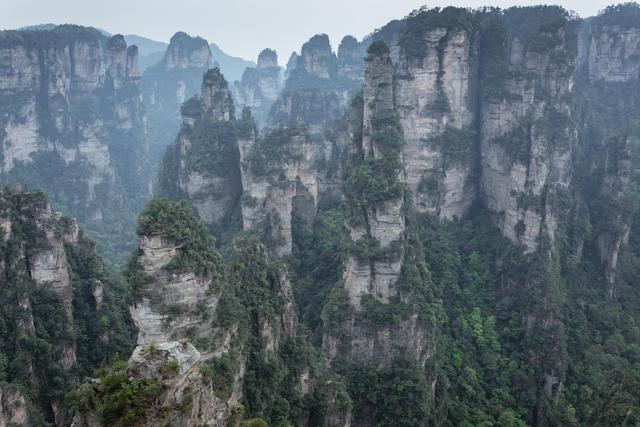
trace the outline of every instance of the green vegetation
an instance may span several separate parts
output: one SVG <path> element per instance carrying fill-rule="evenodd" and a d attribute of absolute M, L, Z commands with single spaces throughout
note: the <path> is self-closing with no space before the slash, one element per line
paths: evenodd
<path fill-rule="evenodd" d="M 286 127 L 281 127 L 273 130 L 263 137 L 256 141 L 248 155 L 246 160 L 251 174 L 257 177 L 263 177 L 270 181 L 272 185 L 278 185 L 278 179 L 283 172 L 281 166 L 283 161 L 292 162 L 301 159 L 295 143 L 296 138 L 308 138 L 305 128 L 294 127 L 290 128 Z"/>
<path fill-rule="evenodd" d="M 54 209 L 76 217 L 91 236 L 100 241 L 99 251 L 111 263 L 121 266 L 129 252 L 135 247 L 135 237 L 132 232 L 135 222 L 135 212 L 142 207 L 148 191 L 150 182 L 146 167 L 146 138 L 142 112 L 138 104 L 139 95 L 137 85 L 132 79 L 122 79 L 116 86 L 103 63 L 106 59 L 106 50 L 127 49 L 121 36 L 108 38 L 95 29 L 64 24 L 50 29 L 38 29 L 31 31 L 0 31 L 0 44 L 3 48 L 23 46 L 35 62 L 29 66 L 37 68 L 39 77 L 32 87 L 5 94 L 0 109 L 0 136 L 4 135 L 6 123 L 21 124 L 28 118 L 34 120 L 37 127 L 38 149 L 32 153 L 30 162 L 18 162 L 5 170 L 1 177 L 3 183 L 17 183 L 28 189 L 40 189 L 49 196 Z M 101 73 L 96 83 L 100 85 L 96 90 L 85 90 L 82 85 L 67 85 L 64 93 L 47 90 L 58 84 L 57 66 L 72 70 L 76 61 L 101 62 L 94 72 Z M 108 150 L 109 162 L 105 171 L 87 161 L 84 155 L 63 158 L 61 152 L 74 152 L 90 138 L 103 147 L 95 150 Z M 81 51 L 86 58 L 69 57 L 68 51 Z M 26 108 L 35 101 L 35 110 Z M 65 150 L 53 149 L 52 143 Z"/>
<path fill-rule="evenodd" d="M 205 176 L 213 176 L 230 177 L 239 176 L 238 164 L 239 154 L 237 143 L 237 134 L 233 122 L 212 120 L 206 118 L 196 121 L 193 130 L 189 132 L 191 145 L 186 157 L 187 170 L 197 172 Z"/>
<path fill-rule="evenodd" d="M 553 159 L 549 175 L 571 173 L 570 185 L 546 185 L 539 191 L 511 191 L 518 208 L 537 212 L 558 229 L 543 231 L 537 252 L 525 253 L 495 226 L 501 215 L 475 203 L 463 218 L 444 222 L 431 215 L 416 215 L 402 177 L 403 134 L 395 111 L 377 112 L 371 123 L 371 135 L 354 135 L 354 155 L 344 170 L 342 204 L 321 205 L 313 220 L 293 214 L 293 253 L 287 264 L 269 259 L 264 245 L 280 218 L 266 217 L 258 238 L 236 235 L 222 256 L 187 203 L 155 199 L 140 214 L 138 233 L 143 236 L 161 235 L 179 246 L 179 256 L 166 267 L 171 271 L 213 275 L 220 295 L 213 317 L 202 304 L 194 309 L 203 319 L 230 335 L 228 352 L 199 365 L 201 378 L 222 400 L 232 396 L 238 373 L 243 369 L 243 402 L 232 406 L 232 423 L 251 427 L 329 424 L 326 417 L 352 415 L 353 424 L 403 426 L 639 425 L 640 421 L 640 202 L 640 134 L 638 82 L 591 82 L 578 74 L 575 92 L 555 100 L 540 76 L 524 72 L 508 53 L 516 36 L 526 52 L 547 54 L 561 79 L 575 60 L 577 20 L 558 6 L 506 10 L 422 9 L 407 17 L 400 42 L 405 55 L 416 60 L 425 57 L 425 32 L 438 28 L 446 30 L 437 47 L 441 68 L 449 32 L 463 28 L 479 48 L 478 109 L 488 103 L 509 106 L 523 101 L 508 84 L 516 81 L 535 91 L 535 106 L 507 133 L 489 142 L 501 146 L 511 163 L 530 167 L 532 140 L 545 142 L 541 155 Z M 0 253 L 4 274 L 0 279 L 0 381 L 21 387 L 49 421 L 54 417 L 50 407 L 65 395 L 72 411 L 95 412 L 103 425 L 130 426 L 151 415 L 165 386 L 157 380 L 129 377 L 126 364 L 117 359 L 112 367 L 100 370 L 100 380 L 68 393 L 83 376 L 130 352 L 135 334 L 124 303 L 128 295 L 148 283 L 135 252 L 127 269 L 129 288 L 107 273 L 90 242 L 65 243 L 73 289 L 73 324 L 58 293 L 45 286 L 36 286 L 28 273 L 35 255 L 50 245 L 33 212 L 43 208 L 43 195 L 6 192 L 0 201 L 0 210 L 12 221 L 11 234 L 0 239 Z M 183 104 L 183 113 L 198 119 L 182 131 L 193 143 L 187 159 L 189 170 L 226 177 L 239 173 L 237 139 L 256 136 L 256 126 L 249 109 L 226 124 L 200 118 L 202 106 L 197 98 Z M 362 296 L 360 310 L 351 305 L 344 281 L 347 256 L 363 265 L 401 260 L 402 269 L 393 294 L 384 302 L 374 293 Z M 308 136 L 299 128 L 277 128 L 256 142 L 248 159 L 250 172 L 280 185 L 287 180 L 278 162 L 283 158 L 296 159 L 294 138 Z M 336 89 L 336 82 L 310 82 L 297 70 L 291 80 L 293 113 L 322 122 L 337 100 L 323 91 Z M 476 168 L 477 129 L 446 127 L 441 135 L 424 142 L 443 152 L 446 165 Z M 384 202 L 400 203 L 405 226 L 401 238 L 383 249 L 369 229 Z M 607 8 L 593 24 L 633 27 L 639 6 L 630 4 Z M 69 211 L 84 199 L 76 195 L 76 176 L 59 175 L 69 186 L 53 195 L 57 205 Z M 174 186 L 180 172 L 177 146 L 165 155 L 163 186 Z M 451 111 L 439 72 L 435 100 L 426 112 L 437 117 Z M 62 158 L 33 158 L 47 180 L 55 176 Z M 609 269 L 601 248 L 622 241 L 615 272 Z M 59 354 L 75 340 L 78 360 L 71 369 L 64 368 Z M 439 185 L 435 174 L 424 174 L 419 189 L 435 195 Z M 174 377 L 181 365 L 173 359 L 158 369 L 164 380 Z M 169 303 L 159 309 L 169 320 L 184 313 L 182 305 Z M 389 53 L 386 43 L 375 41 L 367 53 L 377 56 Z M 187 411 L 195 401 L 188 388 L 177 410 Z M 68 220 L 54 219 L 56 237 L 69 228 Z M 305 48 L 325 48 L 325 37 L 313 38 Z M 337 154 L 321 166 L 339 171 Z M 513 230 L 518 237 L 529 231 L 521 219 Z M 237 224 L 220 225 L 231 237 L 237 230 Z M 104 287 L 100 305 L 93 295 L 99 283 Z M 307 394 L 300 379 L 309 376 L 312 387 Z M 566 154 L 571 166 L 566 171 L 558 158 Z M 331 368 L 326 368 L 321 351 L 331 355 Z M 352 240 L 349 227 L 365 234 Z M 46 132 L 53 132 L 43 110 Z M 367 341 L 375 342 L 371 357 Z M 175 187 L 171 197 L 183 197 Z"/>
<path fill-rule="evenodd" d="M 237 298 L 236 311 L 233 316 L 247 331 L 242 335 L 244 352 L 248 357 L 244 382 L 244 404 L 247 417 L 262 417 L 272 425 L 298 424 L 304 419 L 310 404 L 298 390 L 298 379 L 304 370 L 314 370 L 321 364 L 317 350 L 309 345 L 302 336 L 283 336 L 278 349 L 274 352 L 265 349 L 263 340 L 274 339 L 264 336 L 264 332 L 259 329 L 260 325 L 266 323 L 286 334 L 288 327 L 285 312 L 288 294 L 284 267 L 268 260 L 264 247 L 253 238 L 239 237 L 234 240 L 234 248 L 229 281 L 234 285 L 232 289 Z M 238 368 L 233 362 L 235 358 L 231 355 L 213 363 L 213 382 L 217 372 L 220 379 L 219 388 L 228 393 L 232 378 L 230 374 Z"/>
<path fill-rule="evenodd" d="M 465 30 L 470 33 L 474 30 L 475 17 L 472 11 L 464 8 L 448 7 L 441 9 L 437 7 L 431 9 L 424 7 L 411 13 L 405 20 L 406 26 L 400 38 L 400 45 L 404 54 L 410 57 L 423 58 L 427 55 L 426 51 L 425 36 L 428 32 L 437 29 L 444 29 L 448 31 L 455 29 Z"/>
<path fill-rule="evenodd" d="M 448 126 L 443 133 L 434 138 L 430 141 L 435 147 L 439 148 L 446 158 L 447 163 L 462 164 L 467 164 L 470 160 L 475 148 L 476 134 L 475 129 L 471 128 L 458 129 Z"/>
<path fill-rule="evenodd" d="M 403 186 L 399 179 L 399 175 L 402 169 L 400 154 L 404 140 L 397 113 L 389 112 L 380 114 L 372 119 L 372 127 L 371 140 L 376 146 L 379 153 L 375 158 L 371 152 L 364 154 L 362 145 L 357 146 L 358 151 L 345 173 L 343 190 L 352 216 L 352 221 L 360 221 L 363 215 L 371 209 L 376 204 L 401 197 L 403 192 Z"/>
<path fill-rule="evenodd" d="M 257 137 L 257 127 L 250 108 L 245 106 L 242 111 L 241 118 L 237 121 L 236 126 L 239 139 L 240 138 L 249 139 Z"/>
<path fill-rule="evenodd" d="M 371 44 L 367 50 L 367 54 L 369 55 L 369 58 L 374 57 L 386 55 L 388 55 L 390 52 L 388 47 L 387 44 L 382 41 L 376 41 Z"/>
<path fill-rule="evenodd" d="M 365 419 L 372 417 L 376 425 L 411 426 L 428 425 L 432 409 L 429 405 L 429 386 L 424 371 L 412 361 L 401 358 L 397 358 L 392 361 L 389 367 L 381 369 L 371 364 L 347 364 L 336 369 L 348 379 L 347 391 L 356 404 L 353 415 L 355 419 Z"/>
<path fill-rule="evenodd" d="M 640 25 L 640 5 L 636 2 L 627 2 L 614 5 L 608 6 L 595 17 L 593 21 L 594 25 L 601 26 L 619 26 L 625 29 L 634 28 L 638 28 Z"/>
<path fill-rule="evenodd" d="M 577 53 L 577 35 L 570 32 L 578 29 L 571 26 L 571 22 L 578 20 L 577 16 L 558 6 L 514 7 L 507 9 L 504 13 L 504 20 L 511 36 L 517 36 L 526 47 L 533 52 L 544 53 L 559 47 Z"/>
<path fill-rule="evenodd" d="M 513 127 L 510 131 L 505 134 L 495 138 L 494 142 L 503 148 L 511 160 L 518 162 L 523 165 L 529 165 L 531 153 L 532 129 L 534 124 L 533 113 L 531 110 L 527 115 L 522 118 L 518 126 Z"/>
<path fill-rule="evenodd" d="M 215 251 L 213 241 L 202 224 L 185 201 L 173 202 L 163 198 L 157 198 L 148 203 L 140 215 L 138 222 L 138 235 L 143 236 L 162 235 L 171 242 L 179 246 L 179 255 L 165 267 L 170 270 L 191 270 L 200 275 L 211 274 L 215 276 L 220 272 L 220 255 Z"/>
<path fill-rule="evenodd" d="M 155 380 L 147 378 L 136 379 L 130 378 L 127 372 L 127 364 L 117 359 L 111 367 L 103 369 L 103 373 L 100 378 L 100 383 L 97 389 L 93 388 L 90 384 L 85 384 L 67 396 L 67 401 L 70 406 L 78 411 L 95 411 L 100 424 L 120 427 L 127 427 L 135 425 L 149 412 L 154 402 L 163 390 L 162 384 Z"/>
<path fill-rule="evenodd" d="M 59 25 L 50 30 L 23 31 L 17 30 L 12 30 L 0 31 L 0 48 L 13 47 L 17 45 L 21 45 L 30 48 L 42 47 L 46 48 L 51 47 L 63 47 L 67 46 L 73 42 L 81 40 L 97 44 L 106 42 L 107 38 L 94 28 L 75 25 Z"/>
<path fill-rule="evenodd" d="M 196 119 L 200 117 L 204 111 L 203 109 L 202 100 L 200 96 L 193 96 L 184 102 L 180 108 L 180 112 L 183 117 L 187 117 Z"/>
<path fill-rule="evenodd" d="M 122 284 L 107 272 L 95 251 L 95 244 L 80 234 L 77 242 L 66 242 L 64 246 L 70 277 L 71 307 L 67 308 L 60 294 L 49 286 L 37 285 L 31 276 L 31 267 L 42 251 L 52 250 L 47 233 L 60 240 L 73 231 L 74 223 L 66 217 L 46 219 L 46 197 L 42 193 L 17 191 L 6 188 L 0 193 L 0 217 L 12 225 L 10 235 L 4 234 L 0 247 L 0 257 L 4 266 L 17 266 L 5 269 L 0 284 L 0 381 L 18 386 L 27 399 L 30 412 L 37 426 L 40 419 L 50 421 L 54 418 L 50 410 L 52 402 L 60 403 L 67 392 L 72 389 L 80 376 L 89 375 L 103 362 L 111 360 L 118 351 L 128 355 L 133 346 L 133 328 L 124 303 L 125 296 Z M 99 314 L 93 292 L 97 285 L 101 287 L 102 301 Z M 68 368 L 64 356 L 72 350 L 76 361 Z"/>

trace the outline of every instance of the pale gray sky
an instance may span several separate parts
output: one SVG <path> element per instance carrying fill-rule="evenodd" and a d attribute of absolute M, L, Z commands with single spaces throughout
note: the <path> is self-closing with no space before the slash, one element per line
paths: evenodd
<path fill-rule="evenodd" d="M 327 33 L 335 47 L 344 34 L 352 34 L 359 39 L 395 18 L 400 18 L 424 4 L 426 0 L 0 0 L 0 29 L 9 29 L 41 23 L 70 23 L 100 27 L 112 33 L 135 34 L 166 42 L 177 31 L 184 31 L 194 35 L 199 35 L 219 45 L 227 53 L 255 60 L 260 50 L 266 47 L 275 48 L 279 55 L 279 62 L 284 64 L 292 50 L 298 50 L 303 42 L 316 33 Z M 517 5 L 523 6 L 544 3 L 546 1 L 472 0 L 427 1 L 430 7 L 451 5 L 465 7 L 492 6 L 507 7 Z M 558 3 L 584 17 L 593 15 L 611 3 L 611 0 L 557 0 Z"/>

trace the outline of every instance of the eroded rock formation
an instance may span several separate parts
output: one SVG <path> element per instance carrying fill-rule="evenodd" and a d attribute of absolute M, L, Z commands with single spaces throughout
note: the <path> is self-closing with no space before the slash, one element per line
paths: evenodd
<path fill-rule="evenodd" d="M 283 86 L 283 70 L 278 64 L 277 55 L 275 51 L 270 49 L 264 49 L 258 56 L 257 68 L 246 68 L 236 89 L 238 93 L 239 103 L 239 107 L 250 107 L 253 115 L 258 124 L 262 124 L 272 104 L 278 97 Z"/>
<path fill-rule="evenodd" d="M 148 151 L 144 112 L 139 93 L 140 75 L 137 60 L 137 47 L 127 45 L 121 35 L 107 38 L 94 29 L 74 26 L 60 26 L 47 31 L 2 31 L 0 86 L 2 104 L 0 118 L 0 140 L 2 145 L 1 180 L 5 183 L 19 183 L 28 187 L 37 187 L 47 192 L 55 205 L 70 212 L 93 231 L 112 234 L 115 244 L 122 244 L 126 238 L 121 231 L 131 218 L 131 212 L 142 205 L 150 194 L 151 184 L 146 162 Z"/>
<path fill-rule="evenodd" d="M 142 78 L 142 89 L 143 101 L 147 110 L 149 122 L 148 123 L 152 165 L 157 165 L 166 147 L 172 143 L 175 132 L 180 126 L 180 108 L 183 102 L 200 93 L 203 74 L 213 66 L 213 57 L 207 41 L 199 37 L 193 37 L 183 32 L 178 32 L 172 37 L 162 60 L 146 69 Z"/>

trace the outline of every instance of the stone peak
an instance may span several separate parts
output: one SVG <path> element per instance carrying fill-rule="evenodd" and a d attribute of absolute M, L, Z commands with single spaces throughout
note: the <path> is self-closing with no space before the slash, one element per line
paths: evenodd
<path fill-rule="evenodd" d="M 172 36 L 164 58 L 165 68 L 170 69 L 203 68 L 211 68 L 213 61 L 212 54 L 208 42 L 199 36 L 193 37 L 183 32 L 177 32 Z"/>
<path fill-rule="evenodd" d="M 287 71 L 289 72 L 293 70 L 296 66 L 299 57 L 298 53 L 294 51 L 295 52 L 292 52 L 287 62 L 286 67 Z"/>
<path fill-rule="evenodd" d="M 367 50 L 367 61 L 370 61 L 376 58 L 382 58 L 389 57 L 390 51 L 386 43 L 382 41 L 376 41 L 371 44 Z"/>
<path fill-rule="evenodd" d="M 126 50 L 127 46 L 126 42 L 124 38 L 120 33 L 109 38 L 107 42 L 107 47 L 108 49 L 119 50 Z"/>
<path fill-rule="evenodd" d="M 276 51 L 272 49 L 266 48 L 259 53 L 257 64 L 257 68 L 270 68 L 278 66 L 277 55 Z"/>
<path fill-rule="evenodd" d="M 195 48 L 199 48 L 203 45 L 208 45 L 206 40 L 198 36 L 192 36 L 185 32 L 179 31 L 172 36 L 170 40 L 170 45 L 176 45 L 181 44 L 185 46 L 191 46 Z"/>
<path fill-rule="evenodd" d="M 202 92 L 202 96 L 203 106 L 206 111 L 214 115 L 217 120 L 227 121 L 233 118 L 234 110 L 231 94 L 228 88 L 228 84 L 219 68 L 211 68 L 203 75 Z"/>
<path fill-rule="evenodd" d="M 312 37 L 303 45 L 302 50 L 302 55 L 304 55 L 306 51 L 310 51 L 319 52 L 330 54 L 332 52 L 329 38 L 327 34 L 317 34 Z"/>
<path fill-rule="evenodd" d="M 353 50 L 358 48 L 358 41 L 354 36 L 350 35 L 345 35 L 347 36 L 344 36 L 340 43 L 338 50 L 339 53 L 344 50 Z"/>
<path fill-rule="evenodd" d="M 319 34 L 314 36 L 302 46 L 300 59 L 298 61 L 309 75 L 316 78 L 325 79 L 331 78 L 335 72 L 336 58 L 331 48 L 329 37 L 325 34 Z"/>

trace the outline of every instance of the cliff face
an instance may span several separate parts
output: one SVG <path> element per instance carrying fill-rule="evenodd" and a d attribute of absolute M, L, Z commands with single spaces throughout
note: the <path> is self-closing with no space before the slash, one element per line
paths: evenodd
<path fill-rule="evenodd" d="M 173 136 L 180 125 L 180 108 L 183 102 L 200 92 L 202 77 L 205 72 L 213 66 L 213 58 L 207 41 L 199 37 L 192 37 L 183 32 L 178 32 L 172 37 L 162 60 L 146 69 L 142 77 L 142 89 L 143 101 L 147 109 L 151 156 L 150 164 L 158 164 L 164 151 L 173 141 Z"/>
<path fill-rule="evenodd" d="M 138 330 L 137 346 L 144 346 L 183 339 L 190 336 L 194 341 L 213 339 L 215 330 L 205 320 L 214 313 L 220 298 L 220 291 L 216 286 L 215 279 L 209 275 L 198 275 L 191 271 L 177 273 L 165 268 L 178 256 L 182 243 L 169 241 L 166 235 L 159 234 L 141 235 L 139 248 L 141 255 L 137 260 L 145 278 L 144 283 L 136 290 L 141 297 L 130 310 L 132 318 Z M 225 339 L 217 346 L 222 351 Z"/>
<path fill-rule="evenodd" d="M 637 110 L 637 25 L 612 16 L 610 11 L 592 20 L 580 21 L 560 9 L 542 7 L 481 14 L 451 8 L 419 12 L 406 19 L 398 37 L 383 30 L 372 37 L 397 43 L 389 48 L 376 42 L 369 46 L 362 97 L 351 104 L 348 129 L 341 131 L 356 143 L 349 150 L 357 161 L 346 166 L 341 189 L 349 216 L 350 243 L 344 264 L 343 285 L 351 306 L 343 316 L 350 320 L 335 329 L 345 332 L 337 336 L 330 331 L 336 326 L 329 320 L 322 343 L 328 362 L 341 355 L 353 361 L 391 364 L 398 346 L 422 367 L 434 362 L 436 330 L 410 316 L 402 320 L 400 329 L 363 326 L 358 311 L 365 317 L 381 304 L 393 307 L 397 299 L 407 300 L 401 289 L 405 270 L 415 264 L 405 259 L 412 229 L 407 227 L 407 212 L 433 215 L 445 221 L 470 215 L 473 206 L 485 209 L 504 236 L 516 244 L 527 258 L 526 277 L 509 276 L 506 282 L 528 294 L 535 302 L 518 310 L 527 337 L 547 340 L 545 350 L 531 348 L 523 363 L 535 364 L 542 396 L 532 417 L 543 417 L 545 399 L 558 401 L 565 381 L 567 332 L 562 320 L 562 294 L 569 291 L 558 278 L 564 273 L 560 254 L 567 250 L 581 257 L 585 246 L 596 252 L 604 266 L 607 292 L 613 301 L 620 295 L 615 276 L 619 256 L 628 240 L 637 205 L 632 194 L 636 184 L 632 173 L 638 160 L 634 138 L 638 132 L 628 112 Z M 388 156 L 394 133 L 391 119 L 379 116 L 385 110 L 398 116 L 396 135 L 401 135 L 399 163 Z M 575 250 L 566 246 L 567 235 L 577 243 Z M 337 307 L 324 307 L 333 316 Z M 385 184 L 376 185 L 379 176 Z"/>
<path fill-rule="evenodd" d="M 567 19 L 563 24 L 533 34 L 517 33 L 521 18 L 515 13 L 505 17 L 507 27 L 511 27 L 507 45 L 508 65 L 514 76 L 501 83 L 507 88 L 503 93 L 491 92 L 497 82 L 489 80 L 485 86 L 481 130 L 482 175 L 480 185 L 483 199 L 489 209 L 502 215 L 498 223 L 505 235 L 512 240 L 523 244 L 527 252 L 535 251 L 545 237 L 552 245 L 557 226 L 558 206 L 553 205 L 568 189 L 571 178 L 571 153 L 575 148 L 577 136 L 570 103 L 575 79 L 576 37 L 574 23 Z"/>
<path fill-rule="evenodd" d="M 32 425 L 27 408 L 27 404 L 23 395 L 17 390 L 5 385 L 0 385 L 0 427 L 17 426 L 28 426 Z"/>
<path fill-rule="evenodd" d="M 397 77 L 398 93 L 397 105 L 406 139 L 405 154 L 406 162 L 407 182 L 415 197 L 416 209 L 420 212 L 427 212 L 444 219 L 463 216 L 475 197 L 475 191 L 472 180 L 474 169 L 472 153 L 474 148 L 474 115 L 476 108 L 474 87 L 476 67 L 476 45 L 471 43 L 472 31 L 462 26 L 457 27 L 432 29 L 424 32 L 421 50 L 418 55 L 406 54 L 399 60 Z"/>
<path fill-rule="evenodd" d="M 182 107 L 183 121 L 181 129 L 173 146 L 169 147 L 164 159 L 160 177 L 160 193 L 172 197 L 187 197 L 196 208 L 201 219 L 211 226 L 219 229 L 226 228 L 238 215 L 237 210 L 241 192 L 238 140 L 233 104 L 227 84 L 218 69 L 211 69 L 205 75 L 202 82 L 202 95 L 189 100 Z"/>
<path fill-rule="evenodd" d="M 245 107 L 241 118 L 235 119 L 234 110 L 227 84 L 218 70 L 214 69 L 205 74 L 201 97 L 193 98 L 183 105 L 183 124 L 175 145 L 166 152 L 161 175 L 161 194 L 174 198 L 186 197 L 196 209 L 200 218 L 217 232 L 225 231 L 229 236 L 241 223 L 244 230 L 254 232 L 267 239 L 269 248 L 277 258 L 290 256 L 292 245 L 292 222 L 296 216 L 306 222 L 313 221 L 318 197 L 318 186 L 314 162 L 315 149 L 303 126 L 289 130 L 275 129 L 259 137 L 254 119 L 249 109 Z"/>
<path fill-rule="evenodd" d="M 579 67 L 580 77 L 577 82 L 578 110 L 583 116 L 580 122 L 579 135 L 584 148 L 584 163 L 579 166 L 589 171 L 589 175 L 578 175 L 585 201 L 590 209 L 588 220 L 593 229 L 590 233 L 581 233 L 578 239 L 580 249 L 591 240 L 595 240 L 598 254 L 606 268 L 607 291 L 610 299 L 617 300 L 619 291 L 615 281 L 619 255 L 627 243 L 637 205 L 634 199 L 634 189 L 638 181 L 633 171 L 638 167 L 638 155 L 636 141 L 639 130 L 631 118 L 640 103 L 636 89 L 640 76 L 640 71 L 637 59 L 640 52 L 640 47 L 637 41 L 640 36 L 640 25 L 626 19 L 628 15 L 633 17 L 634 9 L 621 6 L 619 10 L 614 9 L 608 13 L 594 18 L 583 25 L 580 32 Z"/>
<path fill-rule="evenodd" d="M 250 139 L 241 141 L 240 150 L 242 169 L 243 194 L 241 207 L 244 230 L 261 234 L 278 259 L 291 255 L 292 245 L 292 222 L 294 218 L 307 223 L 313 220 L 317 204 L 317 181 L 314 165 L 314 148 L 303 126 L 289 130 L 276 130 L 257 141 Z"/>
<path fill-rule="evenodd" d="M 378 203 L 362 204 L 360 213 L 355 209 L 354 215 L 364 215 L 364 221 L 359 221 L 350 229 L 351 239 L 355 247 L 368 240 L 376 241 L 381 251 L 389 250 L 394 245 L 401 245 L 404 233 L 404 215 L 400 213 L 403 202 L 403 194 L 400 188 L 403 184 L 404 178 L 399 160 L 399 147 L 391 145 L 401 145 L 400 140 L 389 141 L 388 135 L 395 131 L 391 122 L 395 113 L 394 106 L 393 67 L 388 53 L 372 52 L 366 60 L 363 100 L 361 141 L 355 148 L 359 166 L 365 169 L 371 169 L 375 175 L 386 172 L 385 167 L 392 169 L 382 177 L 378 176 L 374 179 L 388 180 L 387 185 L 391 188 L 388 194 L 380 194 Z M 345 267 L 345 282 L 351 304 L 360 309 L 360 300 L 363 294 L 372 295 L 385 303 L 398 293 L 395 286 L 400 274 L 402 254 L 392 252 L 388 258 L 367 263 L 355 256 L 348 257 Z M 356 176 L 351 177 L 354 181 L 360 179 L 357 174 L 364 171 L 356 170 Z M 348 195 L 352 202 L 356 202 L 357 198 L 352 195 Z M 372 194 L 370 199 L 375 199 L 378 194 Z M 393 135 L 399 140 L 403 135 Z"/>
<path fill-rule="evenodd" d="M 267 130 L 303 122 L 315 147 L 315 160 L 318 173 L 318 190 L 321 199 L 325 196 L 334 204 L 339 198 L 339 190 L 341 169 L 339 164 L 349 146 L 343 132 L 338 131 L 338 124 L 342 119 L 350 98 L 358 89 L 362 82 L 362 61 L 354 59 L 361 53 L 354 38 L 347 37 L 343 41 L 337 57 L 332 51 L 328 37 L 324 35 L 316 35 L 303 45 L 300 55 L 292 55 L 287 68 L 287 79 L 282 93 L 272 106 L 265 124 Z"/>
<path fill-rule="evenodd" d="M 139 75 L 136 46 L 127 47 L 122 36 L 104 37 L 97 30 L 70 26 L 61 26 L 49 31 L 2 32 L 2 72 L 0 76 L 0 96 L 3 102 L 0 126 L 0 139 L 2 143 L 2 180 L 6 183 L 19 183 L 28 187 L 37 186 L 50 194 L 54 205 L 70 212 L 93 231 L 114 234 L 120 245 L 125 238 L 119 230 L 130 219 L 131 211 L 142 204 L 149 195 L 151 183 L 145 162 L 148 152 L 144 113 L 139 95 Z"/>
<path fill-rule="evenodd" d="M 337 56 L 337 74 L 340 78 L 359 81 L 362 77 L 363 69 L 363 53 L 359 42 L 352 36 L 345 36 L 339 44 Z"/>
<path fill-rule="evenodd" d="M 414 231 L 407 228 L 408 205 L 405 192 L 406 176 L 402 148 L 405 143 L 400 120 L 394 101 L 397 97 L 393 65 L 388 47 L 382 41 L 371 44 L 365 63 L 365 75 L 362 99 L 352 105 L 350 134 L 354 135 L 351 161 L 345 170 L 343 189 L 348 215 L 348 227 L 349 237 L 342 281 L 332 292 L 346 299 L 340 308 L 334 301 L 325 306 L 325 313 L 332 313 L 324 326 L 323 349 L 328 365 L 344 358 L 355 366 L 371 364 L 382 370 L 387 369 L 400 358 L 409 366 L 429 366 L 435 353 L 435 337 L 437 332 L 428 321 L 429 309 L 417 302 L 428 300 L 429 278 L 422 276 L 419 256 L 420 249 L 410 237 Z M 396 320 L 370 317 L 373 312 L 381 312 L 398 313 Z M 415 287 L 414 279 L 423 281 L 421 287 Z M 369 425 L 368 421 L 356 422 L 352 420 L 357 425 Z"/>
<path fill-rule="evenodd" d="M 270 49 L 266 49 L 259 53 L 257 67 L 249 67 L 244 70 L 241 81 L 237 83 L 238 101 L 240 107 L 250 107 L 258 125 L 263 123 L 270 108 L 273 103 L 277 98 L 283 86 L 283 70 L 278 64 L 276 52 Z"/>
<path fill-rule="evenodd" d="M 27 193 L 6 189 L 1 194 L 2 245 L 4 249 L 1 267 L 4 279 L 2 307 L 5 321 L 1 336 L 3 356 L 13 359 L 20 354 L 23 362 L 9 374 L 3 372 L 9 382 L 26 386 L 29 391 L 28 399 L 38 405 L 27 412 L 49 419 L 59 425 L 67 423 L 67 411 L 62 399 L 72 382 L 77 380 L 79 374 L 96 367 L 96 362 L 112 355 L 114 350 L 128 351 L 126 323 L 112 293 L 113 284 L 103 271 L 99 260 L 95 255 L 92 243 L 86 240 L 76 221 L 52 212 L 46 198 L 40 193 Z M 15 400 L 15 408 L 9 410 L 11 418 L 25 419 L 24 397 L 19 393 L 6 388 L 4 398 Z M 75 342 L 78 329 L 86 334 L 81 343 Z M 52 383 L 52 372 L 60 376 L 60 384 Z"/>
<path fill-rule="evenodd" d="M 203 366 L 211 359 L 222 357 L 231 350 L 232 343 L 238 347 L 238 323 L 233 323 L 224 327 L 218 319 L 219 306 L 225 286 L 219 257 L 201 224 L 194 218 L 186 204 L 174 204 L 161 200 L 155 200 L 142 212 L 139 223 L 139 249 L 130 263 L 128 274 L 130 284 L 134 285 L 135 301 L 129 310 L 138 332 L 137 345 L 126 367 L 126 374 L 137 381 L 151 381 L 161 385 L 153 404 L 145 408 L 146 418 L 135 425 L 157 425 L 161 419 L 169 419 L 172 425 L 185 426 L 213 425 L 224 426 L 231 415 L 230 405 L 238 401 L 241 395 L 235 393 L 224 399 L 217 396 Z M 93 412 L 78 415 L 75 425 L 98 425 Z M 244 372 L 243 364 L 239 371 Z"/>
<path fill-rule="evenodd" d="M 197 68 L 201 69 L 210 67 L 212 63 L 212 57 L 210 49 L 208 45 L 204 39 L 196 37 L 194 38 L 183 32 L 177 32 L 171 39 L 163 60 L 163 64 L 166 70 Z"/>
<path fill-rule="evenodd" d="M 124 387 L 134 391 L 142 383 L 148 388 L 140 392 L 139 399 L 148 399 L 136 416 L 128 419 L 132 426 L 153 426 L 166 422 L 178 426 L 225 426 L 238 424 L 244 416 L 255 416 L 270 413 L 274 401 L 289 393 L 310 394 L 313 381 L 307 355 L 296 339 L 297 322 L 293 307 L 291 286 L 286 271 L 270 262 L 264 247 L 256 241 L 238 238 L 233 243 L 232 261 L 228 268 L 224 266 L 204 227 L 191 212 L 186 203 L 175 203 L 157 198 L 142 211 L 139 223 L 140 247 L 129 265 L 129 282 L 133 287 L 135 303 L 130 310 L 138 331 L 138 344 L 127 364 L 115 364 L 107 376 L 82 386 L 80 391 L 92 396 L 93 405 L 81 408 L 74 421 L 74 426 L 95 426 L 117 421 L 124 413 L 118 412 L 111 418 L 106 419 L 112 394 Z M 289 356 L 298 358 L 295 366 L 290 364 L 281 381 L 269 383 L 261 369 L 279 370 Z M 277 413 L 292 421 L 301 415 Z M 119 386 L 113 384 L 118 375 L 126 375 Z M 266 396 L 261 400 L 254 400 L 257 395 Z"/>

